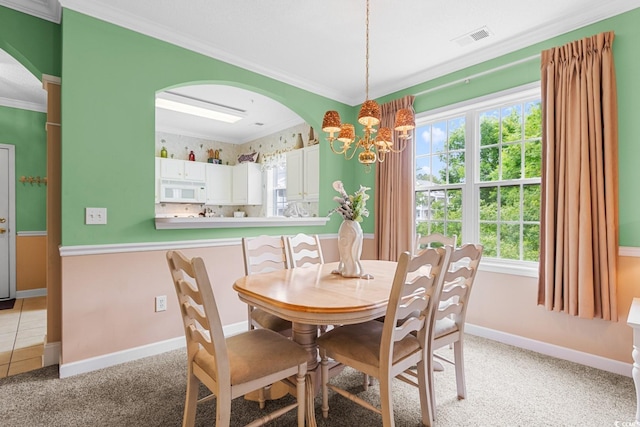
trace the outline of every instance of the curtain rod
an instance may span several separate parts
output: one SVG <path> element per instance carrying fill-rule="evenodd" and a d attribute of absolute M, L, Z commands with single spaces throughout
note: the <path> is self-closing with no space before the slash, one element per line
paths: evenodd
<path fill-rule="evenodd" d="M 506 64 L 481 72 L 474 74 L 470 76 L 427 89 L 414 94 L 414 96 L 418 96 L 445 88 L 451 86 L 461 83 L 469 83 L 470 80 L 505 69 L 509 68 L 516 65 L 534 60 L 540 58 L 540 53 L 532 56 L 525 58 Z"/>

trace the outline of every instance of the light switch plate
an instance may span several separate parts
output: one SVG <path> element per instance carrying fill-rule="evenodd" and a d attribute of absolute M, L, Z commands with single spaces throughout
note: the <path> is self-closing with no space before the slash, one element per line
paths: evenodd
<path fill-rule="evenodd" d="M 87 207 L 85 210 L 85 224 L 89 225 L 102 224 L 107 224 L 107 208 L 91 208 Z"/>

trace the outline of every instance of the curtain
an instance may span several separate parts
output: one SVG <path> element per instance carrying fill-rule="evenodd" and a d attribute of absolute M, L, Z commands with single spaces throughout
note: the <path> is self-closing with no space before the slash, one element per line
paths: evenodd
<path fill-rule="evenodd" d="M 538 294 L 538 303 L 547 309 L 585 318 L 598 318 L 617 321 L 616 288 L 617 284 L 618 224 L 618 135 L 616 85 L 612 47 L 614 32 L 606 32 L 541 52 L 542 112 L 542 158 L 541 242 Z"/>
<path fill-rule="evenodd" d="M 401 153 L 388 153 L 383 163 L 378 163 L 376 169 L 374 214 L 375 212 L 375 237 L 378 259 L 396 261 L 403 251 L 412 251 L 413 239 L 413 216 L 414 204 L 413 181 L 413 137 L 401 141 L 398 132 L 394 132 L 394 148 L 406 147 Z M 381 105 L 381 127 L 394 128 L 396 112 L 402 108 L 408 108 L 413 111 L 414 96 L 407 96 Z"/>

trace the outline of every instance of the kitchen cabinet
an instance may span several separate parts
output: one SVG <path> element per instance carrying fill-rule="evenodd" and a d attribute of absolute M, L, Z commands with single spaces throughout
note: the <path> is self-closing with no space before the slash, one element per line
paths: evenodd
<path fill-rule="evenodd" d="M 205 169 L 206 163 L 164 158 L 160 158 L 160 177 L 163 179 L 200 181 L 205 182 Z"/>
<path fill-rule="evenodd" d="M 233 170 L 234 166 L 211 164 L 206 164 L 205 170 L 206 194 L 206 205 L 228 205 L 232 204 L 232 186 Z"/>
<path fill-rule="evenodd" d="M 288 201 L 317 201 L 319 198 L 319 144 L 300 149 L 293 150 L 286 153 L 287 181 L 287 188 L 286 192 Z"/>
<path fill-rule="evenodd" d="M 184 175 L 186 180 L 199 181 L 205 181 L 206 177 L 206 167 L 207 163 L 201 162 L 188 161 L 184 161 Z"/>
<path fill-rule="evenodd" d="M 260 164 L 252 163 L 245 163 L 233 166 L 232 179 L 232 204 L 237 205 L 257 205 L 262 204 L 262 172 Z"/>

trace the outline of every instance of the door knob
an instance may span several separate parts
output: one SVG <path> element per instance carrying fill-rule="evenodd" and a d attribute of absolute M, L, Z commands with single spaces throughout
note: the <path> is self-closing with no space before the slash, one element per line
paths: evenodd
<path fill-rule="evenodd" d="M 0 218 L 0 223 L 5 223 L 6 221 L 6 219 L 4 218 Z"/>
<path fill-rule="evenodd" d="M 4 234 L 6 231 L 6 229 L 2 228 L 0 228 L 0 234 Z"/>

